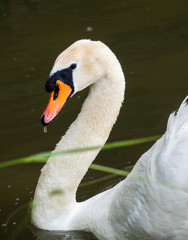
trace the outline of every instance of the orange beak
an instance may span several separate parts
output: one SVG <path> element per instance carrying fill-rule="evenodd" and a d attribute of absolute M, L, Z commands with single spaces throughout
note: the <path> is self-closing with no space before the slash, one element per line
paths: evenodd
<path fill-rule="evenodd" d="M 50 99 L 46 108 L 41 118 L 41 122 L 44 126 L 48 125 L 49 122 L 53 120 L 53 119 L 58 113 L 66 102 L 72 91 L 72 88 L 68 85 L 64 83 L 59 80 L 57 80 L 55 89 L 53 90 L 51 94 Z"/>

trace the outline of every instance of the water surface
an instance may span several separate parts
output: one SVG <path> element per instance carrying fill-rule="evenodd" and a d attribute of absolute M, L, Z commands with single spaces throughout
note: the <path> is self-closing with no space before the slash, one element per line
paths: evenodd
<path fill-rule="evenodd" d="M 188 93 L 188 69 L 187 65 L 188 49 L 188 5 L 186 0 L 176 1 L 122 0 L 116 1 L 108 0 L 100 1 L 72 0 L 67 1 L 33 0 L 1 0 L 0 5 L 0 28 L 1 32 L 0 43 L 1 78 L 0 83 L 0 103 L 1 115 L 0 119 L 1 151 L 1 162 L 43 151 L 52 150 L 70 124 L 76 117 L 87 94 L 87 90 L 72 97 L 63 110 L 48 128 L 46 135 L 40 123 L 40 117 L 47 103 L 49 96 L 44 89 L 44 85 L 56 57 L 59 53 L 75 41 L 84 38 L 103 41 L 114 51 L 121 63 L 126 77 L 127 84 L 125 101 L 117 122 L 108 141 L 113 141 L 161 134 L 165 131 L 167 119 L 170 113 L 176 109 Z M 0 239 L 8 239 L 25 215 L 25 209 L 19 211 L 6 223 L 8 216 L 31 200 L 33 195 L 42 164 L 29 164 L 0 169 L 0 188 L 1 192 L 0 205 Z M 128 148 L 102 152 L 96 159 L 96 163 L 121 169 L 134 164 L 138 159 L 153 143 Z M 121 180 L 119 176 L 90 186 L 79 188 L 78 200 L 83 200 L 114 185 Z M 33 239 L 34 237 L 30 228 L 24 228 L 17 239 Z M 84 180 L 97 179 L 108 174 L 90 170 Z M 81 238 L 93 239 L 81 233 Z M 66 239 L 76 239 L 74 234 Z"/>

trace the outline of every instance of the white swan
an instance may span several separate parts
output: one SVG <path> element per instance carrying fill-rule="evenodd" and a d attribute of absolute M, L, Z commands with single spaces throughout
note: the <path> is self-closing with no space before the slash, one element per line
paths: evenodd
<path fill-rule="evenodd" d="M 97 195 L 83 202 L 76 202 L 75 197 L 78 185 L 85 174 L 89 166 L 98 154 L 99 150 L 88 151 L 75 154 L 59 156 L 51 156 L 42 171 L 35 193 L 34 201 L 35 206 L 32 212 L 32 223 L 39 228 L 51 230 L 84 230 L 93 232 L 100 239 L 112 240 L 135 239 L 188 239 L 188 190 L 188 143 L 188 107 L 185 99 L 176 114 L 170 115 L 166 132 L 162 138 L 156 142 L 150 150 L 143 154 L 128 177 L 111 189 Z M 58 56 L 46 85 L 47 91 L 52 92 L 49 104 L 42 117 L 42 122 L 45 126 L 55 117 L 68 97 L 90 85 L 89 94 L 82 107 L 81 112 L 57 145 L 55 152 L 60 150 L 88 146 L 103 145 L 106 141 L 119 113 L 124 96 L 125 82 L 121 67 L 116 57 L 108 47 L 99 41 L 81 40 L 76 42 Z M 61 194 L 49 194 L 57 189 L 61 189 Z M 147 177 L 141 179 L 134 176 L 140 176 Z"/>

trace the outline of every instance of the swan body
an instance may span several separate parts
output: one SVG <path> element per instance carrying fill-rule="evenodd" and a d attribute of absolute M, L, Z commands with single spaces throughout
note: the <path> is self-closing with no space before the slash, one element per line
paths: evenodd
<path fill-rule="evenodd" d="M 183 240 L 188 238 L 188 215 L 187 211 L 188 199 L 188 107 L 185 99 L 176 114 L 171 114 L 169 118 L 166 133 L 140 158 L 129 176 L 114 187 L 83 202 L 76 202 L 76 191 L 80 182 L 98 153 L 99 149 L 67 155 L 54 155 L 57 151 L 73 148 L 104 145 L 117 118 L 124 98 L 125 82 L 124 75 L 118 60 L 109 48 L 99 41 L 81 40 L 76 42 L 59 55 L 55 62 L 49 77 L 46 88 L 51 91 L 52 101 L 56 104 L 60 99 L 61 83 L 70 85 L 66 93 L 68 97 L 90 85 L 89 94 L 82 107 L 81 112 L 57 145 L 49 160 L 43 168 L 36 189 L 34 199 L 35 206 L 32 211 L 32 223 L 39 228 L 49 230 L 81 230 L 92 231 L 100 240 L 148 239 L 152 240 L 173 239 Z M 49 113 L 50 106 L 41 117 L 44 126 L 56 116 L 61 107 L 56 108 L 53 114 Z M 55 190 L 60 190 L 58 194 L 52 194 Z"/>

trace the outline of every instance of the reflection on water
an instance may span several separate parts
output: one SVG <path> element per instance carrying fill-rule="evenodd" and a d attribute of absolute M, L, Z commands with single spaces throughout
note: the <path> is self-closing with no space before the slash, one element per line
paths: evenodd
<path fill-rule="evenodd" d="M 8 0 L 0 2 L 0 26 L 1 30 L 0 47 L 1 74 L 0 85 L 0 101 L 1 115 L 0 119 L 1 151 L 1 161 L 4 161 L 44 151 L 52 150 L 78 113 L 87 93 L 87 90 L 70 99 L 68 104 L 50 126 L 46 135 L 40 124 L 40 117 L 49 97 L 44 90 L 44 85 L 56 56 L 64 49 L 76 40 L 83 38 L 89 38 L 105 42 L 116 54 L 122 64 L 126 77 L 127 85 L 125 102 L 117 122 L 111 134 L 109 141 L 121 140 L 160 134 L 164 132 L 167 118 L 172 111 L 176 109 L 187 94 L 188 87 L 187 82 L 188 70 L 187 66 L 188 42 L 187 0 L 177 1 L 120 0 L 116 2 L 112 0 L 97 1 L 75 0 L 64 1 L 56 0 L 52 1 L 48 0 Z M 21 210 L 12 215 L 6 227 L 6 221 L 9 215 L 26 203 L 32 200 L 34 191 L 42 164 L 32 164 L 0 169 L 0 188 L 1 192 L 0 207 L 0 239 L 7 239 L 27 212 L 25 210 Z M 98 163 L 120 169 L 135 163 L 139 156 L 149 148 L 152 144 L 145 144 L 133 148 L 119 149 L 111 151 L 101 152 L 96 161 Z M 107 179 L 95 185 L 80 188 L 77 196 L 78 200 L 83 200 L 116 184 L 120 178 Z M 105 173 L 89 171 L 84 180 L 85 181 L 106 177 Z M 31 231 L 26 228 L 21 232 L 18 239 L 33 239 Z"/>
<path fill-rule="evenodd" d="M 72 240 L 97 240 L 97 239 L 92 233 L 81 231 L 48 231 L 37 229 L 33 227 L 34 228 L 31 228 L 32 233 L 35 235 L 37 240 Z"/>

